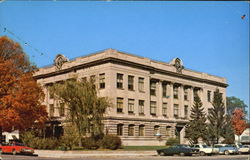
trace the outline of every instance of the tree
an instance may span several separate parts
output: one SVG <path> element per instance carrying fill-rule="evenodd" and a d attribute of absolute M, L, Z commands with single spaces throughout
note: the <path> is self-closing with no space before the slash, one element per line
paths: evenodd
<path fill-rule="evenodd" d="M 238 137 L 238 143 L 240 142 L 239 137 L 240 139 L 240 136 L 244 131 L 246 128 L 246 121 L 244 119 L 244 114 L 243 109 L 238 108 L 233 111 L 232 123 L 234 131 L 234 132 Z"/>
<path fill-rule="evenodd" d="M 200 96 L 195 96 L 194 100 L 194 104 L 192 108 L 191 109 L 191 116 L 190 114 L 191 120 L 187 123 L 185 131 L 186 135 L 186 139 L 187 137 L 191 143 L 194 144 L 198 143 L 198 139 L 200 138 L 204 139 L 204 135 L 206 134 L 206 116 L 204 110 L 205 109 L 201 106 L 203 105 L 199 97 Z"/>
<path fill-rule="evenodd" d="M 98 97 L 96 87 L 95 89 L 94 81 L 78 81 L 77 78 L 73 78 L 73 79 L 65 81 L 62 83 L 57 83 L 50 87 L 50 92 L 56 96 L 54 97 L 65 103 L 67 107 L 68 113 L 67 120 L 76 126 L 79 137 L 82 138 L 89 135 L 92 137 L 97 138 L 102 138 L 103 132 L 103 124 L 102 122 L 104 118 L 104 114 L 107 108 L 111 105 L 108 99 L 104 97 Z M 79 146 L 81 146 L 81 138 L 79 141 Z"/>
<path fill-rule="evenodd" d="M 222 137 L 224 132 L 226 121 L 225 108 L 223 100 L 222 95 L 219 91 L 219 89 L 216 89 L 215 93 L 214 91 L 214 96 L 212 104 L 213 107 L 209 112 L 207 117 L 209 122 L 208 127 L 208 139 L 214 144 L 215 141 L 216 145 L 219 141 L 220 137 Z"/>
<path fill-rule="evenodd" d="M 79 139 L 77 132 L 77 128 L 71 123 L 69 123 L 65 125 L 64 128 L 64 133 L 62 137 L 61 138 L 61 142 L 63 146 L 69 148 L 71 151 L 74 145 L 76 145 Z"/>
<path fill-rule="evenodd" d="M 232 115 L 233 115 L 233 111 L 237 108 L 238 108 L 242 109 L 245 114 L 247 114 L 247 108 L 248 106 L 244 103 L 245 102 L 236 97 L 232 96 L 233 97 L 227 97 L 226 104 L 227 102 L 227 114 Z"/>
<path fill-rule="evenodd" d="M 223 128 L 224 128 L 223 131 L 222 136 L 224 139 L 222 143 L 231 144 L 233 144 L 235 139 L 234 132 L 231 119 L 230 115 L 226 115 L 226 119 L 225 124 Z"/>
<path fill-rule="evenodd" d="M 0 37 L 0 130 L 7 131 L 11 131 L 14 129 L 21 131 L 35 126 L 38 127 L 43 125 L 47 118 L 46 106 L 42 105 L 41 102 L 43 101 L 44 95 L 42 90 L 35 80 L 32 75 L 35 67 L 30 64 L 27 59 L 19 44 L 16 43 L 6 37 Z M 0 134 L 0 138 L 2 137 Z"/>

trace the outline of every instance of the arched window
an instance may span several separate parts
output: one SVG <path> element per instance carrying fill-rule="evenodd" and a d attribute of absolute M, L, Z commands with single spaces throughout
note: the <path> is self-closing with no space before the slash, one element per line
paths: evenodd
<path fill-rule="evenodd" d="M 117 124 L 117 134 L 118 136 L 122 136 L 123 134 L 123 124 Z"/>
<path fill-rule="evenodd" d="M 139 136 L 145 136 L 145 126 L 143 125 L 139 125 Z"/>
<path fill-rule="evenodd" d="M 171 126 L 166 126 L 166 135 L 167 137 L 171 137 Z"/>
<path fill-rule="evenodd" d="M 154 125 L 154 135 L 160 135 L 160 126 L 156 125 L 155 127 Z"/>
<path fill-rule="evenodd" d="M 131 123 L 128 127 L 128 136 L 134 136 L 134 130 L 135 132 L 134 128 L 134 125 L 132 124 Z"/>

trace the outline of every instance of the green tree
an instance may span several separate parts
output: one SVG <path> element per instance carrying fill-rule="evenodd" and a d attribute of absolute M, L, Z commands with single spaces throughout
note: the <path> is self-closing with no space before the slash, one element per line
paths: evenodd
<path fill-rule="evenodd" d="M 222 143 L 231 144 L 233 144 L 235 140 L 234 129 L 233 130 L 232 119 L 230 116 L 231 115 L 226 115 L 226 119 L 225 124 L 223 128 L 224 128 L 222 135 L 222 136 L 224 139 Z"/>
<path fill-rule="evenodd" d="M 81 138 L 86 136 L 90 136 L 96 138 L 102 138 L 103 132 L 103 124 L 102 122 L 104 118 L 104 114 L 106 110 L 111 104 L 106 97 L 97 97 L 97 91 L 94 84 L 94 80 L 88 81 L 78 81 L 76 77 L 61 83 L 57 83 L 50 87 L 50 92 L 55 95 L 55 98 L 65 103 L 68 111 L 67 120 L 76 126 L 78 134 L 80 138 L 79 142 L 79 146 L 82 146 Z"/>
<path fill-rule="evenodd" d="M 208 138 L 212 143 L 212 144 L 216 143 L 216 144 L 218 143 L 220 138 L 223 136 L 225 127 L 226 127 L 227 122 L 226 124 L 225 106 L 223 100 L 222 94 L 219 91 L 219 89 L 216 89 L 215 93 L 214 91 L 214 96 L 212 104 L 213 107 L 209 112 L 207 117 L 209 122 L 208 127 Z"/>
<path fill-rule="evenodd" d="M 195 96 L 194 101 L 193 107 L 191 109 L 191 114 L 190 116 L 191 118 L 187 124 L 185 130 L 186 136 L 192 144 L 198 143 L 198 139 L 200 138 L 204 139 L 205 138 L 204 136 L 206 133 L 206 116 L 204 110 L 205 109 L 201 106 L 203 105 L 199 97 L 200 96 Z"/>
<path fill-rule="evenodd" d="M 233 111 L 238 108 L 242 109 L 244 112 L 244 114 L 247 114 L 247 107 L 248 107 L 244 102 L 244 101 L 236 97 L 232 96 L 233 97 L 227 97 L 226 104 L 227 102 L 227 114 L 232 115 L 233 115 Z"/>
<path fill-rule="evenodd" d="M 79 139 L 77 132 L 77 128 L 71 123 L 69 123 L 65 125 L 64 128 L 64 133 L 62 137 L 61 138 L 61 145 L 63 145 L 65 147 L 69 148 L 71 150 L 73 146 L 74 146 L 78 143 Z"/>

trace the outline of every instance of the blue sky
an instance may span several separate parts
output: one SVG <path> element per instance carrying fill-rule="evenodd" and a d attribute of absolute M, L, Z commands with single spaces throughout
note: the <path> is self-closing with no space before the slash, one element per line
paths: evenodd
<path fill-rule="evenodd" d="M 16 1 L 5 1 L 0 3 L 0 36 L 6 35 L 20 43 L 33 62 L 39 67 L 53 63 L 54 56 L 59 53 L 71 58 L 77 57 L 105 49 L 112 48 L 122 51 L 157 60 L 168 62 L 173 58 L 178 57 L 182 59 L 185 67 L 191 69 L 227 78 L 229 86 L 227 89 L 227 96 L 235 96 L 243 100 L 249 106 L 249 3 L 247 2 L 145 2 L 127 1 L 129 2 L 90 2 L 48 1 L 44 2 Z M 3 27 L 5 27 L 28 44 L 27 46 L 17 38 L 9 33 L 4 31 Z M 244 20 L 240 19 L 243 14 L 247 15 Z M 28 45 L 30 45 L 40 51 L 37 52 Z"/>

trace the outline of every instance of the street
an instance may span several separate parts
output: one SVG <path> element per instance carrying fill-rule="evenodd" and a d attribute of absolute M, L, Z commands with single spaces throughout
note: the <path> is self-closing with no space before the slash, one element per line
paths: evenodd
<path fill-rule="evenodd" d="M 164 159 L 171 160 L 195 160 L 219 160 L 250 160 L 250 156 L 248 155 L 231 155 L 227 156 L 223 155 L 209 156 L 187 156 L 183 157 L 177 156 L 161 156 L 163 157 L 157 156 L 121 156 L 117 157 L 113 156 L 100 156 L 92 157 L 94 156 L 89 157 L 85 156 L 86 157 L 72 158 L 47 158 L 31 156 L 13 155 L 2 155 L 2 160 L 129 160 L 166 160 Z"/>

